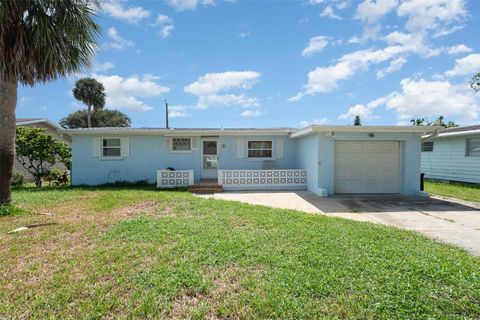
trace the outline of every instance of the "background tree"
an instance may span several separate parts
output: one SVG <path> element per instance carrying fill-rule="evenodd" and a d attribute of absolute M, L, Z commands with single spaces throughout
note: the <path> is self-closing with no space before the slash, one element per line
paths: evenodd
<path fill-rule="evenodd" d="M 130 127 L 131 123 L 131 119 L 125 114 L 117 110 L 101 109 L 93 113 L 91 119 L 91 127 Z M 61 119 L 59 124 L 64 128 L 70 129 L 81 128 L 88 128 L 87 117 L 87 110 L 78 110 Z"/>
<path fill-rule="evenodd" d="M 470 85 L 472 89 L 476 92 L 480 91 L 480 73 L 478 73 L 474 76 L 473 76 L 470 82 Z"/>
<path fill-rule="evenodd" d="M 457 127 L 458 125 L 453 121 L 451 121 L 445 122 L 443 116 L 438 116 L 437 119 L 431 122 L 428 121 L 427 118 L 421 118 L 413 119 L 409 122 L 411 122 L 413 126 L 441 126 L 445 128 Z"/>
<path fill-rule="evenodd" d="M 93 78 L 83 78 L 76 81 L 74 88 L 72 90 L 74 96 L 77 100 L 81 101 L 87 105 L 87 122 L 88 128 L 92 127 L 91 117 L 92 115 L 92 107 L 94 112 L 103 108 L 105 104 L 105 96 L 106 96 L 104 87 L 102 83 Z"/>
<path fill-rule="evenodd" d="M 354 121 L 354 126 L 361 126 L 361 120 L 359 115 L 356 115 Z"/>
<path fill-rule="evenodd" d="M 15 112 L 17 101 L 17 92 L 18 82 L 27 85 L 54 80 L 80 70 L 84 67 L 90 66 L 90 59 L 96 51 L 100 27 L 95 21 L 95 12 L 100 4 L 98 0 L 86 0 L 82 1 L 74 0 L 0 0 L 0 204 L 11 204 L 11 188 L 10 184 L 15 154 Z"/>
<path fill-rule="evenodd" d="M 425 118 L 416 118 L 418 119 L 413 119 L 409 121 L 411 122 L 413 126 L 421 126 L 428 125 L 428 124 Z"/>
<path fill-rule="evenodd" d="M 21 165 L 33 176 L 37 187 L 41 187 L 43 178 L 48 175 L 52 166 L 58 163 L 63 163 L 69 170 L 71 167 L 71 151 L 70 146 L 57 140 L 53 135 L 45 133 L 43 129 L 38 128 L 18 127 L 16 130 L 16 158 Z"/>

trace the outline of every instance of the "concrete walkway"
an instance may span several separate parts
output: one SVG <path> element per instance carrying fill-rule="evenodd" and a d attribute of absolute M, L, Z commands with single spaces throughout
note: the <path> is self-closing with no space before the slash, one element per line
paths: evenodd
<path fill-rule="evenodd" d="M 472 206 L 436 198 L 398 196 L 386 195 L 350 195 L 321 198 L 308 191 L 284 191 L 282 192 L 228 192 L 201 196 L 218 199 L 238 201 L 277 208 L 293 209 L 310 213 L 315 213 L 361 221 L 383 224 L 418 232 L 430 238 L 446 243 L 462 247 L 474 255 L 480 256 L 480 211 Z"/>

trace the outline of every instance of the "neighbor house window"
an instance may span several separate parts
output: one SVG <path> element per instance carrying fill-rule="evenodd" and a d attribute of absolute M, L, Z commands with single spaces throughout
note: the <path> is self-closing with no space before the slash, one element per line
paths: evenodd
<path fill-rule="evenodd" d="M 172 150 L 175 151 L 191 151 L 192 149 L 192 143 L 191 138 L 172 138 Z"/>
<path fill-rule="evenodd" d="M 423 142 L 421 146 L 421 151 L 424 152 L 432 152 L 434 147 L 434 142 L 432 141 L 428 142 Z"/>
<path fill-rule="evenodd" d="M 480 138 L 476 138 L 474 139 L 467 139 L 466 144 L 466 156 L 473 157 L 480 157 Z"/>
<path fill-rule="evenodd" d="M 248 141 L 248 158 L 272 158 L 272 141 Z"/>
<path fill-rule="evenodd" d="M 121 143 L 120 139 L 116 138 L 105 138 L 103 139 L 102 148 L 102 153 L 103 157 L 120 157 L 121 155 Z"/>

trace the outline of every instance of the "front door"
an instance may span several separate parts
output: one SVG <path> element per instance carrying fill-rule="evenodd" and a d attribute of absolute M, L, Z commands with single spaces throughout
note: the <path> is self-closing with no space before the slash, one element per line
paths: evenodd
<path fill-rule="evenodd" d="M 202 162 L 201 179 L 216 179 L 218 176 L 217 168 L 218 170 L 218 139 L 212 138 L 202 138 Z"/>

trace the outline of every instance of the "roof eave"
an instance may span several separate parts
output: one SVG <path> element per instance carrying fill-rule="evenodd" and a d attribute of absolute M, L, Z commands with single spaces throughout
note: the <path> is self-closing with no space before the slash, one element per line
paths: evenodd
<path fill-rule="evenodd" d="M 364 126 L 326 126 L 314 125 L 296 131 L 291 134 L 291 138 L 295 138 L 319 132 L 348 132 L 355 133 L 359 132 L 376 133 L 413 133 L 426 134 L 431 133 L 437 131 L 441 129 L 441 127 L 431 126 Z"/>
<path fill-rule="evenodd" d="M 449 137 L 458 136 L 471 135 L 480 134 L 480 130 L 471 130 L 469 131 L 451 132 L 452 133 L 446 132 L 441 133 L 436 137 L 439 138 L 445 138 Z"/>
<path fill-rule="evenodd" d="M 106 128 L 104 129 L 97 129 L 93 130 L 83 129 L 64 129 L 59 131 L 59 132 L 72 135 L 97 135 L 101 134 L 110 135 L 154 135 L 177 136 L 185 136 L 194 135 L 207 136 L 230 135 L 286 135 L 290 134 L 292 130 L 287 129 L 275 130 L 221 130 L 223 129 L 215 130 L 184 130 L 186 131 L 167 129 L 112 129 Z"/>

